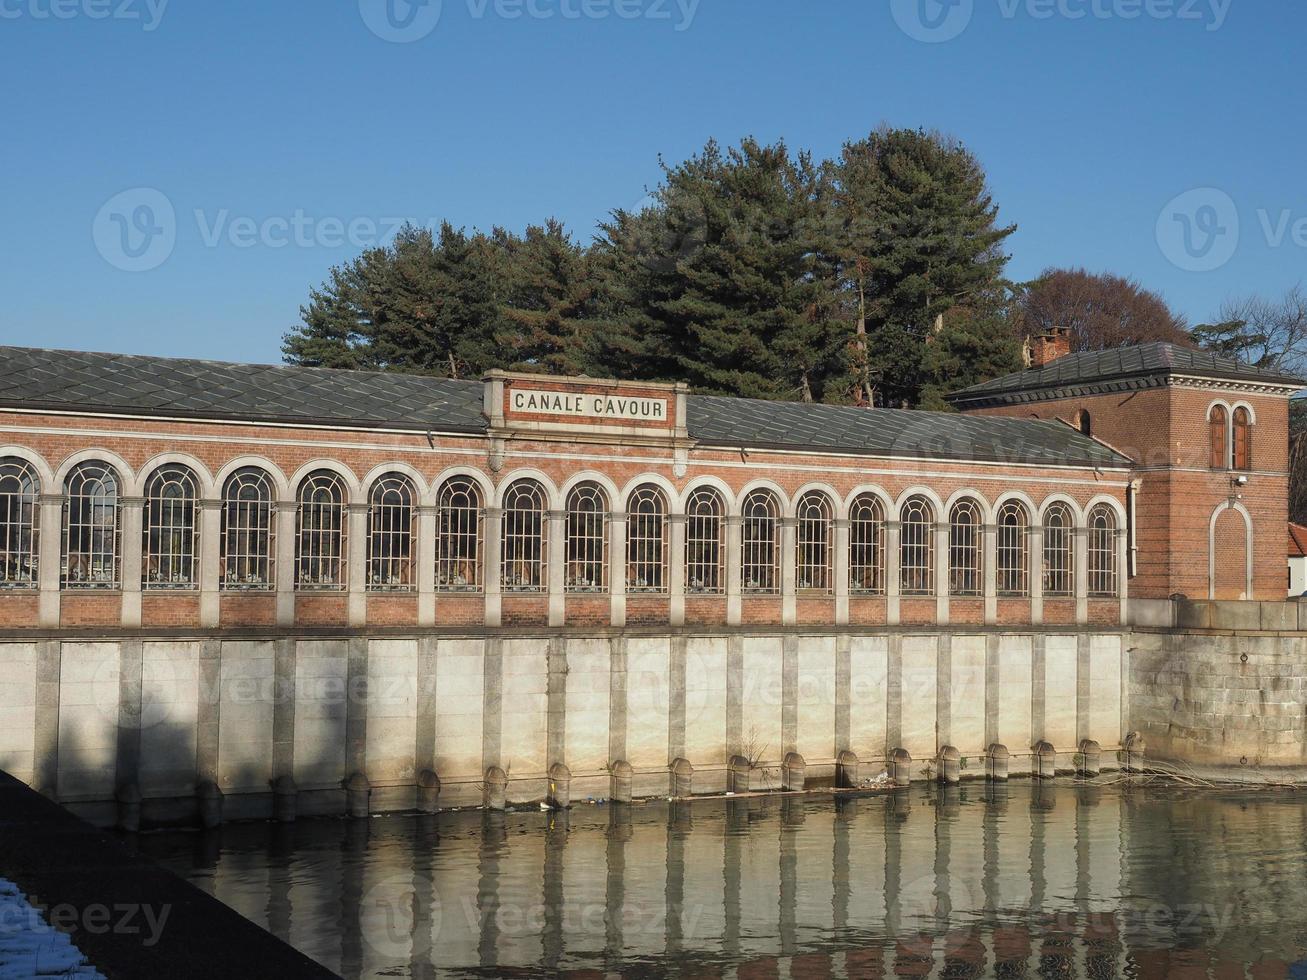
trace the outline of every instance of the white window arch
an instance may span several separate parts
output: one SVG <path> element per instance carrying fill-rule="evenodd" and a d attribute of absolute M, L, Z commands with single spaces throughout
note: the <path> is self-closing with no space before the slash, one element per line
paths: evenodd
<path fill-rule="evenodd" d="M 275 483 L 266 471 L 256 467 L 245 467 L 236 471 L 227 479 L 223 490 L 221 520 L 221 570 L 220 589 L 227 591 L 259 591 L 274 589 L 275 547 L 276 531 L 274 517 Z"/>
<path fill-rule="evenodd" d="M 1074 554 L 1073 550 L 1074 534 L 1074 516 L 1070 507 L 1062 502 L 1053 502 L 1045 511 L 1042 524 L 1043 536 L 1043 594 L 1048 597 L 1069 597 L 1075 595 Z"/>
<path fill-rule="evenodd" d="M 87 461 L 76 466 L 65 480 L 63 535 L 63 586 L 70 589 L 114 589 L 120 586 L 120 480 L 112 465 L 99 461 Z"/>
<path fill-rule="evenodd" d="M 1092 508 L 1087 520 L 1088 538 L 1088 592 L 1091 597 L 1114 598 L 1118 595 L 1117 522 L 1116 513 L 1104 503 Z"/>
<path fill-rule="evenodd" d="M 999 509 L 996 524 L 997 547 L 996 552 L 997 591 L 999 595 L 1013 597 L 1029 596 L 1029 514 L 1025 506 L 1015 501 L 1009 501 Z"/>
<path fill-rule="evenodd" d="M 882 595 L 885 591 L 885 510 L 882 501 L 873 493 L 864 493 L 855 499 L 850 508 L 850 559 L 849 564 L 851 593 L 863 595 Z"/>
<path fill-rule="evenodd" d="M 596 483 L 587 481 L 576 486 L 569 492 L 566 503 L 565 574 L 565 591 L 572 593 L 602 593 L 608 590 L 608 501 L 604 490 Z"/>
<path fill-rule="evenodd" d="M 416 508 L 417 492 L 413 483 L 405 474 L 392 473 L 381 476 L 373 483 L 369 496 L 368 517 L 366 590 L 380 592 L 411 592 L 416 590 L 416 551 L 417 529 Z"/>
<path fill-rule="evenodd" d="M 903 503 L 900 514 L 900 566 L 901 594 L 905 596 L 929 596 L 935 593 L 934 569 L 935 563 L 934 530 L 935 519 L 933 506 L 928 499 L 922 496 L 913 496 Z"/>
<path fill-rule="evenodd" d="M 438 590 L 448 592 L 479 592 L 483 585 L 482 566 L 482 530 L 484 514 L 481 489 L 475 481 L 467 477 L 455 477 L 443 484 L 438 495 L 438 526 L 436 586 Z"/>
<path fill-rule="evenodd" d="M 0 458 L 0 589 L 33 589 L 39 585 L 39 502 L 41 483 L 35 468 L 25 460 L 14 457 Z"/>
<path fill-rule="evenodd" d="M 779 544 L 778 536 L 780 509 L 776 496 L 768 490 L 758 488 L 747 495 L 741 506 L 742 526 L 741 581 L 742 593 L 757 595 L 780 594 Z"/>
<path fill-rule="evenodd" d="M 308 475 L 300 484 L 296 517 L 296 551 L 295 588 L 302 591 L 342 591 L 346 585 L 347 507 L 348 493 L 343 477 L 329 470 L 319 470 Z"/>
<path fill-rule="evenodd" d="M 949 582 L 950 594 L 956 596 L 977 596 L 983 594 L 983 513 L 978 502 L 970 498 L 965 498 L 956 502 L 949 513 Z"/>
<path fill-rule="evenodd" d="M 821 491 L 809 491 L 796 504 L 796 586 L 800 591 L 829 594 L 833 591 L 833 531 L 834 509 L 830 497 Z"/>
<path fill-rule="evenodd" d="M 646 485 L 638 488 L 629 496 L 627 507 L 627 542 L 626 591 L 633 593 L 663 594 L 668 591 L 666 563 L 667 547 L 667 509 L 664 495 L 657 487 Z"/>
<path fill-rule="evenodd" d="M 686 591 L 691 594 L 710 595 L 723 594 L 725 585 L 724 564 L 724 526 L 725 508 L 722 495 L 712 487 L 701 487 L 691 494 L 686 505 Z"/>
<path fill-rule="evenodd" d="M 545 590 L 547 582 L 545 566 L 547 552 L 546 491 L 536 480 L 524 479 L 511 484 L 504 493 L 501 542 L 502 587 L 506 593 L 539 593 Z"/>
<path fill-rule="evenodd" d="M 143 521 L 143 587 L 147 590 L 192 590 L 199 587 L 199 524 L 197 517 L 199 490 L 198 479 L 192 470 L 180 464 L 168 464 L 154 471 L 146 482 Z"/>

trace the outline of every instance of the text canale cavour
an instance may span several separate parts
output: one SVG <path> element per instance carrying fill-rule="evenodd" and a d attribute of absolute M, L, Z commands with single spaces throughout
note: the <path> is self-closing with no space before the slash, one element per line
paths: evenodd
<path fill-rule="evenodd" d="M 516 412 L 588 418 L 615 419 L 638 421 L 665 421 L 667 417 L 667 401 L 662 399 L 598 394 L 569 393 L 527 389 L 512 389 L 510 403 L 511 409 Z"/>

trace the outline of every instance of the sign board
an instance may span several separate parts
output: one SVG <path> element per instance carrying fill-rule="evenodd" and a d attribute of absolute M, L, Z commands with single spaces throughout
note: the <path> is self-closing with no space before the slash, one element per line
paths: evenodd
<path fill-rule="evenodd" d="M 613 392 L 595 393 L 571 392 L 514 386 L 509 391 L 509 411 L 516 415 L 550 416 L 563 420 L 606 420 L 635 423 L 667 423 L 670 417 L 670 399 L 642 397 Z"/>

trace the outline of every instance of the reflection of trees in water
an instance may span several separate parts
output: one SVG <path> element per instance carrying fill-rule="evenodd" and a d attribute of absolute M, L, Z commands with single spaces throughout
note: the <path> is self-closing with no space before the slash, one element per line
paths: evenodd
<path fill-rule="evenodd" d="M 1068 782 L 923 786 L 879 796 L 755 798 L 622 807 L 581 806 L 568 813 L 453 813 L 432 817 L 386 817 L 363 822 L 305 820 L 293 825 L 231 825 L 199 840 L 158 834 L 141 845 L 174 867 L 209 880 L 213 891 L 345 977 L 387 970 L 429 977 L 437 967 L 487 975 L 592 971 L 645 975 L 714 973 L 732 967 L 742 976 L 1117 976 L 1260 962 L 1265 970 L 1302 957 L 1301 942 L 1284 919 L 1303 906 L 1307 805 L 1295 797 L 1207 795 L 1195 799 L 1164 791 L 1090 786 Z"/>

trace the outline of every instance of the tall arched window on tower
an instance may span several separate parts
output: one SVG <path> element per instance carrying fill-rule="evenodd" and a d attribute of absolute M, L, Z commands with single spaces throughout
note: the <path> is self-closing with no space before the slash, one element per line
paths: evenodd
<path fill-rule="evenodd" d="M 565 591 L 572 593 L 601 593 L 608 589 L 608 504 L 604 491 L 595 483 L 588 482 L 577 485 L 568 495 L 566 504 Z"/>
<path fill-rule="evenodd" d="M 1043 520 L 1043 595 L 1050 597 L 1068 597 L 1074 594 L 1073 549 L 1074 519 L 1070 509 L 1065 503 L 1055 502 L 1046 511 Z"/>
<path fill-rule="evenodd" d="M 299 489 L 296 526 L 297 542 L 295 587 L 304 591 L 341 591 L 346 586 L 346 512 L 347 492 L 343 479 L 333 471 L 321 470 L 311 474 L 302 481 Z"/>
<path fill-rule="evenodd" d="M 146 483 L 143 525 L 143 587 L 148 590 L 185 590 L 199 588 L 198 572 L 199 550 L 197 512 L 198 482 L 191 469 L 180 465 L 166 465 L 155 471 Z"/>
<path fill-rule="evenodd" d="M 514 593 L 542 593 L 547 585 L 545 562 L 547 552 L 546 509 L 547 498 L 543 487 L 534 480 L 519 480 L 504 492 L 503 505 L 501 551 L 502 585 L 504 591 Z"/>
<path fill-rule="evenodd" d="M 850 562 L 850 593 L 862 595 L 882 595 L 885 591 L 885 526 L 884 507 L 876 495 L 867 493 L 856 497 L 850 509 Z"/>
<path fill-rule="evenodd" d="M 983 592 L 983 541 L 982 518 L 980 507 L 974 500 L 964 499 L 954 504 L 949 517 L 949 574 L 950 594 L 956 596 L 977 596 Z"/>
<path fill-rule="evenodd" d="M 366 590 L 378 592 L 411 592 L 416 590 L 415 568 L 417 525 L 415 512 L 416 490 L 411 480 L 403 474 L 387 474 L 374 481 L 369 496 Z"/>
<path fill-rule="evenodd" d="M 643 486 L 632 492 L 627 505 L 627 544 L 626 591 L 633 593 L 660 594 L 667 592 L 666 554 L 667 540 L 666 504 L 662 492 L 654 486 Z"/>
<path fill-rule="evenodd" d="M 721 495 L 712 488 L 700 488 L 692 493 L 686 505 L 686 593 L 704 595 L 721 594 L 724 590 L 724 548 L 723 541 L 724 519 L 724 506 Z"/>
<path fill-rule="evenodd" d="M 1029 557 L 1028 538 L 1029 520 L 1026 508 L 1018 502 L 1008 502 L 1000 509 L 997 519 L 997 590 L 1000 595 L 1016 597 L 1029 595 Z"/>
<path fill-rule="evenodd" d="M 274 484 L 266 472 L 253 466 L 235 471 L 227 480 L 223 490 L 221 521 L 221 575 L 220 588 L 225 591 L 271 590 L 275 585 L 274 570 L 275 563 Z"/>
<path fill-rule="evenodd" d="M 112 467 L 97 460 L 76 465 L 65 481 L 63 557 L 63 586 L 72 589 L 118 589 L 120 582 L 120 558 L 119 554 L 120 520 L 119 506 L 120 484 L 118 476 Z"/>
<path fill-rule="evenodd" d="M 1239 471 L 1249 471 L 1253 468 L 1252 463 L 1252 438 L 1253 428 L 1251 414 L 1247 408 L 1239 407 L 1233 412 L 1232 435 L 1232 468 Z"/>
<path fill-rule="evenodd" d="M 1118 593 L 1116 515 L 1107 505 L 1099 505 L 1091 511 L 1088 520 L 1088 592 L 1091 597 L 1115 598 Z"/>
<path fill-rule="evenodd" d="M 1092 418 L 1089 411 L 1082 409 L 1077 414 L 1077 427 L 1082 434 L 1088 437 L 1092 437 L 1093 431 Z"/>
<path fill-rule="evenodd" d="M 35 589 L 39 583 L 39 512 L 40 480 L 32 466 L 22 459 L 8 457 L 0 459 L 0 589 Z"/>
<path fill-rule="evenodd" d="M 1226 408 L 1220 404 L 1211 406 L 1209 413 L 1209 432 L 1210 468 L 1217 470 L 1226 470 L 1229 466 L 1229 455 L 1227 439 L 1228 424 L 1229 420 Z"/>
<path fill-rule="evenodd" d="M 483 515 L 481 490 L 474 481 L 465 477 L 457 477 L 448 481 L 441 487 L 438 499 L 436 588 L 443 592 L 478 592 L 482 587 L 482 575 L 481 532 Z"/>
<path fill-rule="evenodd" d="M 833 591 L 832 575 L 833 533 L 833 508 L 829 496 L 814 490 L 804 495 L 796 506 L 797 527 L 796 532 L 796 588 L 802 591 L 827 594 Z"/>
<path fill-rule="evenodd" d="M 741 589 L 744 594 L 778 594 L 780 590 L 779 551 L 778 533 L 780 510 L 776 497 L 770 491 L 759 489 L 751 492 L 744 500 L 741 507 L 742 524 Z"/>
<path fill-rule="evenodd" d="M 906 596 L 929 596 L 935 593 L 934 572 L 934 512 L 931 504 L 925 497 L 916 496 L 906 501 L 901 510 L 900 571 L 901 593 Z"/>

